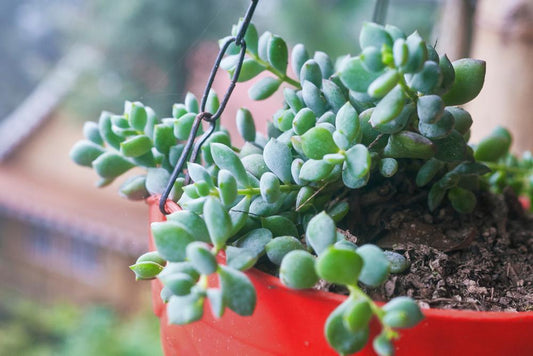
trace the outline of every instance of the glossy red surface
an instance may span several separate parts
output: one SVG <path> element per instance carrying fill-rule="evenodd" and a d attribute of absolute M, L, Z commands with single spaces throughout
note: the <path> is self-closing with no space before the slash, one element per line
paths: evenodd
<path fill-rule="evenodd" d="M 335 355 L 323 336 L 323 325 L 328 315 L 346 297 L 336 294 L 314 291 L 293 291 L 283 286 L 277 278 L 256 270 L 249 270 L 247 274 L 257 290 L 258 304 L 252 317 L 240 317 L 228 309 L 222 319 L 214 319 L 207 304 L 203 320 L 186 326 L 168 325 L 165 305 L 159 297 L 161 286 L 157 280 L 152 283 L 154 313 L 161 319 L 161 337 L 165 355 L 240 355 Z M 424 311 L 425 318 L 417 327 L 400 331 L 401 337 L 395 344 L 398 356 L 444 356 L 467 355 L 502 356 L 533 356 L 533 312 L 512 313 L 464 311 L 431 309 Z M 156 198 L 150 198 L 148 202 L 150 209 L 150 221 L 161 221 L 165 218 L 158 210 Z M 356 355 L 375 355 L 370 346 Z M 169 208 L 178 210 L 178 206 L 170 204 Z M 214 285 L 218 282 L 213 278 L 209 282 Z"/>

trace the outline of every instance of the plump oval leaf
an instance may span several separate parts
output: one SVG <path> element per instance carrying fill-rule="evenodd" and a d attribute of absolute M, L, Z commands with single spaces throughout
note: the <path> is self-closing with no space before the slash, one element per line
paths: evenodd
<path fill-rule="evenodd" d="M 287 145 L 282 143 L 275 139 L 270 139 L 264 149 L 263 155 L 265 163 L 272 172 L 286 184 L 290 184 L 292 175 L 291 173 L 292 155 L 290 148 Z"/>
<path fill-rule="evenodd" d="M 238 110 L 236 118 L 236 122 L 239 133 L 244 140 L 248 142 L 255 142 L 256 130 L 254 120 L 250 111 L 246 108 L 242 108 Z"/>
<path fill-rule="evenodd" d="M 169 300 L 167 307 L 168 320 L 170 324 L 183 325 L 199 320 L 203 314 L 203 309 L 204 297 L 194 294 L 191 294 L 183 296 L 172 296 Z"/>
<path fill-rule="evenodd" d="M 449 91 L 442 97 L 447 106 L 460 105 L 464 104 L 474 99 L 480 92 L 483 86 L 486 72 L 486 61 L 468 58 L 464 58 L 453 62 L 452 64 L 455 72 L 455 79 Z"/>
<path fill-rule="evenodd" d="M 172 262 L 180 262 L 185 260 L 186 256 L 186 248 L 188 244 L 194 241 L 194 239 L 183 225 L 173 222 L 155 222 L 151 224 L 151 230 L 157 250 L 163 259 Z"/>
<path fill-rule="evenodd" d="M 262 100 L 266 99 L 272 95 L 278 89 L 281 84 L 281 80 L 271 77 L 265 77 L 256 83 L 249 89 L 248 93 L 251 99 L 256 100 Z"/>
<path fill-rule="evenodd" d="M 211 143 L 211 153 L 213 157 L 215 164 L 221 169 L 225 169 L 231 172 L 234 176 L 239 184 L 245 187 L 249 187 L 249 181 L 248 176 L 244 167 L 241 161 L 235 152 L 229 147 L 223 144 L 219 143 Z"/>
<path fill-rule="evenodd" d="M 321 159 L 324 155 L 332 153 L 337 153 L 339 149 L 333 140 L 331 132 L 326 129 L 322 127 L 314 127 L 301 136 L 301 140 L 302 148 L 304 152 L 309 158 L 314 159 Z"/>
<path fill-rule="evenodd" d="M 372 287 L 376 287 L 382 284 L 388 277 L 390 269 L 390 264 L 381 249 L 374 245 L 367 244 L 359 247 L 356 252 L 363 260 L 363 266 L 359 278 L 362 283 Z"/>
<path fill-rule="evenodd" d="M 336 225 L 332 218 L 323 211 L 312 218 L 307 225 L 306 234 L 306 239 L 315 252 L 319 255 L 336 242 Z"/>
<path fill-rule="evenodd" d="M 228 307 L 239 315 L 244 316 L 252 315 L 255 308 L 257 298 L 255 288 L 244 273 L 227 266 L 221 265 L 220 264 L 218 272 L 224 303 Z"/>
<path fill-rule="evenodd" d="M 232 221 L 227 211 L 219 200 L 209 196 L 204 203 L 203 211 L 205 224 L 209 233 L 210 238 L 214 246 L 218 249 L 222 248 L 231 234 L 232 228 Z"/>
<path fill-rule="evenodd" d="M 280 266 L 279 276 L 282 283 L 287 286 L 293 289 L 305 289 L 313 287 L 318 281 L 318 277 L 315 271 L 315 259 L 309 252 L 302 250 L 292 250 L 284 256 Z"/>
<path fill-rule="evenodd" d="M 342 176 L 343 181 L 346 186 L 352 189 L 356 189 L 366 185 L 370 174 L 371 162 L 371 157 L 367 147 L 361 144 L 358 144 L 346 151 L 346 160 L 343 167 Z"/>
<path fill-rule="evenodd" d="M 360 274 L 363 263 L 362 258 L 354 251 L 346 249 L 338 249 L 333 246 L 331 246 L 321 253 L 317 259 L 315 267 L 319 277 L 331 283 L 343 285 L 356 285 Z"/>
<path fill-rule="evenodd" d="M 270 261 L 276 265 L 280 265 L 285 255 L 294 250 L 304 250 L 304 246 L 302 244 L 298 239 L 293 236 L 278 236 L 267 243 L 265 247 L 266 253 Z"/>

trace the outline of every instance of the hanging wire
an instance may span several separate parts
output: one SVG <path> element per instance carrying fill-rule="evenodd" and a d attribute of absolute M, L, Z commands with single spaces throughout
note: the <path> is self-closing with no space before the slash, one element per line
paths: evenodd
<path fill-rule="evenodd" d="M 377 0 L 374 9 L 373 18 L 372 16 L 372 21 L 378 24 L 384 24 L 387 16 L 387 11 L 389 3 L 389 0 Z"/>
<path fill-rule="evenodd" d="M 224 111 L 234 89 L 240 73 L 246 52 L 246 43 L 244 37 L 258 3 L 260 0 L 251 0 L 240 28 L 236 36 L 228 38 L 220 50 L 211 71 L 210 75 L 203 93 L 199 112 L 194 121 L 190 133 L 180 157 L 172 173 L 168 183 L 160 199 L 159 206 L 160 211 L 165 215 L 168 213 L 165 206 L 168 198 L 176 180 L 181 172 L 190 155 L 189 162 L 194 162 L 196 159 L 202 146 L 205 142 L 216 129 L 216 123 Z M 221 62 L 229 47 L 233 42 L 235 46 L 240 47 L 240 55 L 232 78 L 218 109 L 215 113 L 210 113 L 206 111 L 206 105 L 208 97 Z M 210 125 L 209 129 L 194 143 L 196 137 L 202 121 L 207 121 Z M 187 173 L 185 183 L 189 184 L 190 178 Z"/>

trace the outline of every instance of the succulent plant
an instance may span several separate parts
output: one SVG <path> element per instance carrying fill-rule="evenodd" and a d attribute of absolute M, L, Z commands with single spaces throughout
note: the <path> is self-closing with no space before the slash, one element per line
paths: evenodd
<path fill-rule="evenodd" d="M 485 62 L 473 59 L 462 59 L 452 63 L 445 55 L 440 55 L 416 33 L 406 36 L 396 27 L 365 23 L 359 37 L 362 52 L 356 56 L 348 55 L 334 60 L 321 51 L 310 56 L 302 43 L 292 49 L 290 59 L 295 78 L 288 76 L 289 50 L 283 38 L 266 32 L 260 36 L 251 24 L 246 34 L 247 52 L 238 81 L 250 80 L 265 71 L 271 74 L 254 84 L 248 93 L 252 99 L 263 100 L 283 86 L 284 102 L 268 124 L 267 137 L 256 131 L 252 112 L 242 108 L 236 115 L 237 128 L 246 143 L 240 148 L 233 147 L 229 132 L 219 125 L 201 149 L 201 157 L 186 166 L 190 184 L 183 174 L 175 181 L 171 197 L 183 210 L 167 215 L 167 222 L 151 224 L 157 250 L 141 256 L 131 268 L 139 279 L 158 278 L 164 285 L 162 297 L 166 302 L 170 323 L 186 324 L 202 318 L 204 300 L 209 299 L 213 315 L 221 317 L 227 307 L 242 316 L 252 315 L 257 301 L 254 287 L 244 272 L 259 262 L 277 272 L 282 283 L 293 289 L 312 288 L 320 280 L 343 286 L 350 292 L 348 298 L 332 312 L 326 322 L 324 332 L 329 343 L 340 354 L 352 354 L 364 347 L 369 338 L 369 321 L 375 317 L 383 330 L 372 342 L 378 355 L 391 355 L 398 329 L 415 326 L 424 317 L 414 300 L 406 297 L 395 298 L 380 308 L 362 291 L 360 284 L 376 288 L 392 273 L 402 272 L 408 265 L 403 257 L 370 244 L 358 246 L 340 228 L 351 212 L 350 191 L 369 190 L 386 180 L 396 185 L 407 179 L 427 194 L 428 210 L 433 211 L 447 200 L 459 213 L 469 213 L 475 208 L 477 191 L 492 181 L 495 190 L 507 178 L 529 183 L 518 188 L 531 194 L 531 154 L 521 162 L 509 155 L 510 135 L 501 128 L 474 149 L 467 144 L 472 120 L 468 112 L 458 106 L 476 97 L 484 83 Z M 87 123 L 84 128 L 85 139 L 72 147 L 71 156 L 76 163 L 93 168 L 101 178 L 98 186 L 104 186 L 135 166 L 146 167 L 147 174 L 129 178 L 119 190 L 124 197 L 137 200 L 162 192 L 183 149 L 199 110 L 198 100 L 189 92 L 184 102 L 173 106 L 172 117 L 159 119 L 152 109 L 138 102 L 126 102 L 123 114 L 102 113 L 98 123 Z M 232 74 L 238 60 L 239 49 L 232 46 L 220 66 Z M 218 109 L 220 99 L 211 91 L 205 108 L 212 113 Z M 206 276 L 216 274 L 220 282 L 217 289 L 208 285 Z M 501 158 L 512 162 L 512 170 L 498 163 Z"/>

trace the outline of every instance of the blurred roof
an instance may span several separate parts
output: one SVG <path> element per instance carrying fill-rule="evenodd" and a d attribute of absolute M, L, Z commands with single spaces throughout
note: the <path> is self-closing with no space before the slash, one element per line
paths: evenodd
<path fill-rule="evenodd" d="M 95 179 L 94 175 L 88 174 L 88 170 L 76 166 L 68 157 L 68 152 L 76 140 L 80 138 L 80 127 L 76 120 L 68 120 L 56 108 L 73 87 L 80 74 L 98 61 L 98 55 L 93 51 L 84 47 L 79 47 L 70 51 L 17 109 L 0 123 L 0 214 L 40 225 L 67 232 L 75 238 L 87 239 L 94 243 L 128 254 L 137 255 L 145 250 L 147 246 L 146 234 L 148 230 L 146 219 L 147 212 L 146 205 L 129 203 L 118 196 L 116 184 L 104 189 L 91 188 Z"/>
<path fill-rule="evenodd" d="M 77 79 L 83 72 L 96 64 L 99 59 L 97 52 L 88 47 L 74 47 L 59 61 L 55 67 L 23 102 L 10 114 L 0 121 L 0 162 L 7 158 L 10 152 L 35 130 L 48 117 L 61 101 L 64 97 L 73 87 Z"/>

